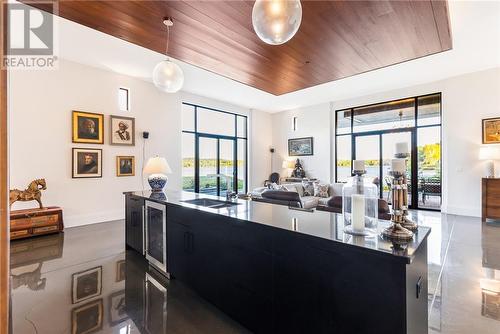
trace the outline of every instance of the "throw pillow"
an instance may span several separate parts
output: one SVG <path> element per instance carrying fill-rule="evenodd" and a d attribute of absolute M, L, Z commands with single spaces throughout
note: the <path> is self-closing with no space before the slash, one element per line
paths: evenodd
<path fill-rule="evenodd" d="M 328 194 L 329 186 L 328 184 L 323 184 L 315 183 L 314 186 L 314 196 L 317 197 L 326 198 L 330 196 Z"/>
<path fill-rule="evenodd" d="M 304 189 L 303 194 L 303 196 L 314 196 L 314 183 L 311 181 L 303 181 L 302 184 Z"/>

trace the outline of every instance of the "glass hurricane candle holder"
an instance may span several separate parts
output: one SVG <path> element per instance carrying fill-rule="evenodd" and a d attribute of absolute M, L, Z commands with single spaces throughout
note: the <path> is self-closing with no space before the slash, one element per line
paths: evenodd
<path fill-rule="evenodd" d="M 378 189 L 375 184 L 365 182 L 363 175 L 355 175 L 348 183 L 344 185 L 342 192 L 343 200 L 342 210 L 344 222 L 344 232 L 355 235 L 368 236 L 373 236 L 377 235 L 378 219 Z"/>

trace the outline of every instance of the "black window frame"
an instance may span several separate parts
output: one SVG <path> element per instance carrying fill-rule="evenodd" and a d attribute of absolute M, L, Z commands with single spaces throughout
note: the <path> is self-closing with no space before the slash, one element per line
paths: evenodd
<path fill-rule="evenodd" d="M 194 164 L 195 172 L 194 170 L 195 185 L 194 192 L 199 194 L 199 141 L 200 137 L 217 139 L 217 174 L 220 174 L 220 161 L 219 143 L 220 139 L 233 140 L 233 163 L 234 167 L 233 176 L 233 189 L 238 193 L 238 144 L 239 140 L 245 140 L 245 164 L 244 168 L 245 178 L 244 192 L 248 192 L 248 116 L 236 113 L 213 108 L 187 102 L 182 102 L 183 105 L 189 106 L 194 108 L 194 131 L 182 129 L 182 133 L 194 134 L 194 146 L 195 158 Z M 234 116 L 234 136 L 222 135 L 200 132 L 198 130 L 198 108 L 200 108 L 211 111 L 232 115 Z M 238 133 L 238 117 L 242 117 L 245 121 L 245 131 L 241 137 Z M 220 178 L 217 178 L 217 196 L 220 196 Z"/>
<path fill-rule="evenodd" d="M 386 133 L 405 132 L 410 132 L 412 137 L 411 151 L 411 155 L 415 157 L 411 162 L 412 178 L 411 183 L 417 186 L 412 187 L 412 201 L 410 208 L 415 209 L 433 211 L 440 211 L 440 209 L 427 208 L 418 206 L 418 134 L 418 130 L 422 128 L 439 127 L 440 133 L 440 155 L 441 157 L 439 166 L 441 177 L 440 175 L 441 186 L 442 188 L 442 116 L 442 92 L 436 92 L 427 94 L 402 98 L 352 107 L 335 110 L 335 155 L 334 159 L 335 173 L 335 182 L 338 182 L 338 138 L 344 136 L 351 136 L 351 167 L 355 156 L 355 144 L 356 136 L 368 135 L 372 134 L 377 135 L 381 135 Z M 382 105 L 410 99 L 413 99 L 414 115 L 414 124 L 410 127 L 400 127 L 392 129 L 369 131 L 354 132 L 354 113 L 355 109 L 364 108 L 378 105 Z M 419 98 L 433 96 L 439 95 L 439 123 L 427 125 L 418 125 L 418 104 Z M 340 112 L 345 112 L 350 111 L 350 132 L 338 134 L 338 116 Z M 383 183 L 380 179 L 380 188 L 379 193 L 381 199 L 383 197 L 382 184 Z M 383 175 L 382 171 L 383 167 L 381 163 L 380 168 L 380 175 Z M 382 155 L 382 149 L 378 154 Z M 441 196 L 441 205 L 442 203 L 442 194 Z M 382 141 L 379 145 L 382 146 Z"/>

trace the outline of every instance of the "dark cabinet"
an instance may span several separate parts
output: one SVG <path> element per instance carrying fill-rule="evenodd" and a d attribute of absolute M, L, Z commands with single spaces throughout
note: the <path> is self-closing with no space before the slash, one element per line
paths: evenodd
<path fill-rule="evenodd" d="M 199 215 L 193 210 L 168 205 L 167 210 L 168 246 L 170 269 L 172 275 L 188 284 L 207 299 L 216 304 L 220 303 L 224 276 L 227 271 L 227 267 L 225 243 L 224 223 L 216 220 L 220 217 L 213 215 Z"/>
<path fill-rule="evenodd" d="M 424 325 L 427 314 L 424 297 L 416 301 L 414 294 L 416 281 L 421 277 L 425 287 L 427 274 L 425 266 L 417 265 L 425 262 L 425 244 L 410 265 L 401 259 L 322 239 L 223 216 L 167 204 L 167 223 L 169 239 L 169 264 L 171 274 L 253 332 L 258 333 L 354 333 L 358 334 L 379 332 L 394 333 L 426 333 L 425 326 L 415 326 L 413 319 L 421 320 Z M 407 306 L 413 309 L 409 317 Z"/>
<path fill-rule="evenodd" d="M 193 284 L 191 279 L 192 275 L 190 271 L 192 261 L 191 257 L 192 251 L 192 238 L 191 229 L 187 226 L 174 221 L 168 221 L 168 232 L 169 236 L 168 243 L 169 261 L 170 265 L 169 267 L 171 274 L 175 273 L 174 278 L 178 279 L 188 284 Z"/>
<path fill-rule="evenodd" d="M 256 333 L 270 332 L 272 328 L 272 301 L 271 297 L 272 281 L 272 256 L 270 252 L 271 242 L 270 236 L 257 228 L 252 229 L 252 224 L 237 221 L 229 218 L 174 206 L 167 205 L 167 221 L 169 240 L 169 266 L 172 277 L 180 280 L 187 284 L 206 299 L 217 306 L 230 316 Z"/>
<path fill-rule="evenodd" d="M 143 239 L 144 223 L 144 199 L 138 197 L 127 195 L 126 198 L 126 246 L 135 250 L 141 254 L 144 254 L 144 243 Z"/>

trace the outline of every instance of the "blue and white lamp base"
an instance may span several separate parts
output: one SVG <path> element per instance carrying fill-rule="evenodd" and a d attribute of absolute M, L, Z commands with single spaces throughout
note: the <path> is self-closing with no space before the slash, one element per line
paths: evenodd
<path fill-rule="evenodd" d="M 162 174 L 152 174 L 148 177 L 148 181 L 151 188 L 153 192 L 162 192 L 164 187 L 166 184 L 168 179 L 166 175 Z"/>

